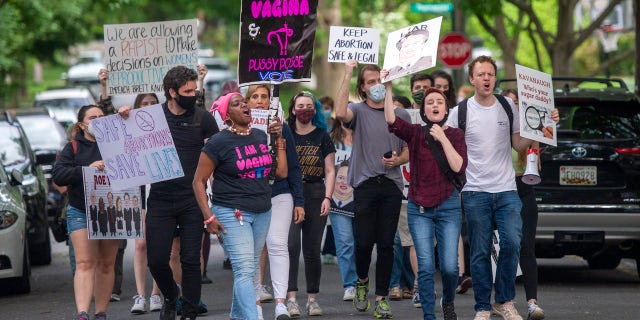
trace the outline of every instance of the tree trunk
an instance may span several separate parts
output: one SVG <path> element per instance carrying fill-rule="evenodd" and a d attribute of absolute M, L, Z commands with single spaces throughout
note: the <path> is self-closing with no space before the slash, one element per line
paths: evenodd
<path fill-rule="evenodd" d="M 553 72 L 553 76 L 570 76 L 574 74 L 573 54 L 576 48 L 574 37 L 576 36 L 573 31 L 574 19 L 573 15 L 575 6 L 572 1 L 559 1 L 558 16 L 558 22 L 555 40 L 550 42 L 550 46 L 546 48 L 551 59 Z"/>
<path fill-rule="evenodd" d="M 315 41 L 316 51 L 320 54 L 316 54 L 313 61 L 313 69 L 316 75 L 317 89 L 319 96 L 326 95 L 333 97 L 336 95 L 341 82 L 340 80 L 342 75 L 343 65 L 339 63 L 329 63 L 328 61 L 326 41 Z M 318 5 L 317 29 L 328 37 L 330 26 L 341 26 L 340 1 L 320 1 Z"/>

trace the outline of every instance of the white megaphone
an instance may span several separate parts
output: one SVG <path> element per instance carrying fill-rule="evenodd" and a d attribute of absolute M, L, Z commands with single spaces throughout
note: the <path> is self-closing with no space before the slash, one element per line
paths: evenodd
<path fill-rule="evenodd" d="M 522 177 L 522 182 L 529 185 L 535 185 L 540 183 L 541 179 L 538 170 L 538 165 L 537 161 L 538 155 L 538 150 L 535 148 L 531 148 L 528 150 L 527 157 L 526 168 L 523 176 Z"/>

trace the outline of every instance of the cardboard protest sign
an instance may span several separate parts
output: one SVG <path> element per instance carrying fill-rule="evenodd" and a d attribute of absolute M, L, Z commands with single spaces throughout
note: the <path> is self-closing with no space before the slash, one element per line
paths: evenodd
<path fill-rule="evenodd" d="M 104 25 L 104 35 L 106 67 L 109 72 L 109 78 L 107 84 L 107 88 L 109 96 L 154 92 L 163 92 L 162 83 L 164 77 L 168 70 L 177 65 L 183 65 L 196 69 L 198 45 L 196 28 L 197 18 L 188 20 L 181 20 L 143 23 Z"/>
<path fill-rule="evenodd" d="M 312 58 L 315 34 L 318 0 L 280 1 L 243 0 L 241 7 L 240 40 L 239 58 L 238 65 L 239 84 L 246 85 L 261 83 L 268 83 L 277 84 L 285 82 L 293 82 L 310 81 Z"/>
<path fill-rule="evenodd" d="M 557 134 L 556 125 L 551 118 L 551 111 L 555 108 L 554 103 L 553 85 L 551 75 L 537 70 L 532 69 L 516 64 L 516 74 L 518 93 L 518 97 L 520 108 L 520 136 L 547 144 L 557 146 Z"/>
<path fill-rule="evenodd" d="M 130 115 L 126 120 L 117 114 L 94 119 L 90 123 L 105 165 L 105 171 L 114 190 L 118 190 L 173 179 L 185 176 L 161 105 L 157 104 L 143 108 L 131 110 Z"/>
<path fill-rule="evenodd" d="M 435 66 L 436 62 L 442 17 L 438 17 L 433 19 L 417 24 L 389 33 L 385 53 L 385 58 L 383 66 L 389 73 L 383 82 L 385 82 L 424 70 Z"/>
<path fill-rule="evenodd" d="M 360 63 L 371 64 L 377 64 L 379 53 L 380 31 L 376 29 L 367 28 L 332 26 L 330 28 L 328 55 L 328 62 L 344 62 L 348 60 L 355 60 Z"/>
<path fill-rule="evenodd" d="M 85 203 L 87 218 L 88 239 L 115 239 L 144 238 L 144 219 L 142 219 L 142 200 L 139 187 L 115 191 L 111 189 L 110 180 L 106 172 L 101 171 L 94 167 L 82 167 L 85 196 Z"/>

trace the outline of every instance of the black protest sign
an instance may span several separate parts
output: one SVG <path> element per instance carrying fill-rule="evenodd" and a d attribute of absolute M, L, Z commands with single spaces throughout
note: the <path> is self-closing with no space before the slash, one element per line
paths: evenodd
<path fill-rule="evenodd" d="M 238 70 L 239 84 L 268 83 L 276 84 L 284 82 L 293 82 L 310 81 L 313 50 L 316 24 L 318 0 L 242 0 L 242 7 L 240 29 L 240 44 Z"/>

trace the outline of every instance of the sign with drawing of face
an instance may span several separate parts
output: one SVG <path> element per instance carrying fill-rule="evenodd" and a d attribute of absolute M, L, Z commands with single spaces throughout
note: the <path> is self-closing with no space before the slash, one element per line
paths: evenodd
<path fill-rule="evenodd" d="M 311 80 L 311 67 L 315 34 L 318 0 L 280 1 L 243 0 L 241 6 L 240 37 L 240 45 L 238 66 L 239 84 L 244 85 L 263 83 L 278 84 L 284 82 L 298 82 Z"/>
<path fill-rule="evenodd" d="M 396 31 L 389 33 L 385 53 L 385 58 L 383 66 L 389 73 L 383 82 L 385 82 L 424 70 L 435 66 L 436 62 L 440 31 L 442 21 L 442 17 L 438 17 L 424 22 L 400 29 Z"/>

